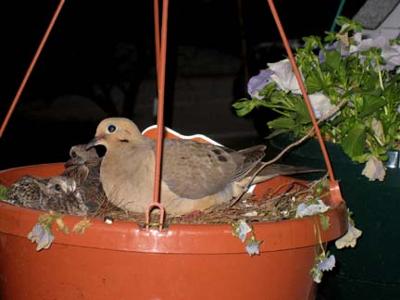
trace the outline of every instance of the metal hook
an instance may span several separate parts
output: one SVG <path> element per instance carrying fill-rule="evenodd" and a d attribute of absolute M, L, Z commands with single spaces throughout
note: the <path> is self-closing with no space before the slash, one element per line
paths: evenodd
<path fill-rule="evenodd" d="M 160 231 L 161 230 L 162 230 L 165 218 L 165 210 L 162 204 L 161 203 L 153 202 L 148 207 L 146 213 L 145 227 L 147 231 L 151 226 L 152 225 L 157 225 Z M 158 208 L 159 210 L 160 215 L 159 216 L 159 222 L 157 223 L 150 223 L 150 217 L 153 210 L 155 209 Z"/>

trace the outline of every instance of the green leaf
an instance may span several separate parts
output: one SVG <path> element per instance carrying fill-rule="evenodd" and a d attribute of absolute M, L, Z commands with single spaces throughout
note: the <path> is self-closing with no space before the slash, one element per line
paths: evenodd
<path fill-rule="evenodd" d="M 288 129 L 292 130 L 296 125 L 296 124 L 292 118 L 284 117 L 280 117 L 267 123 L 270 129 Z"/>
<path fill-rule="evenodd" d="M 245 99 L 241 99 L 237 102 L 232 105 L 235 109 L 236 113 L 239 117 L 242 117 L 250 113 L 255 107 L 256 106 L 256 102 L 248 99 L 243 98 Z"/>
<path fill-rule="evenodd" d="M 320 77 L 315 73 L 312 73 L 314 74 L 310 74 L 305 80 L 305 82 L 307 89 L 308 93 L 310 94 L 323 90 L 324 85 Z"/>
<path fill-rule="evenodd" d="M 281 134 L 286 133 L 290 130 L 284 129 L 277 129 L 275 130 L 264 138 L 269 139 L 271 139 Z"/>
<path fill-rule="evenodd" d="M 336 22 L 338 25 L 342 27 L 341 30 L 341 32 L 345 30 L 347 31 L 352 30 L 358 32 L 362 31 L 362 25 L 358 22 L 347 18 L 343 16 L 339 16 L 338 18 L 337 16 Z"/>
<path fill-rule="evenodd" d="M 297 98 L 295 103 L 294 104 L 295 110 L 297 113 L 297 121 L 302 124 L 308 124 L 311 122 L 310 115 L 308 111 L 307 107 L 303 98 L 299 99 Z"/>
<path fill-rule="evenodd" d="M 362 118 L 371 114 L 375 112 L 380 108 L 386 104 L 384 99 L 382 97 L 375 95 L 370 95 L 366 94 L 363 98 L 363 104 L 361 108 L 361 111 L 359 115 Z"/>
<path fill-rule="evenodd" d="M 340 53 L 337 51 L 326 51 L 325 54 L 325 60 L 324 64 L 329 68 L 334 71 L 338 71 L 341 65 L 342 58 L 341 57 Z"/>
<path fill-rule="evenodd" d="M 366 135 L 366 130 L 364 125 L 360 124 L 355 124 L 345 137 L 343 138 L 342 143 L 342 147 L 344 151 L 348 156 L 354 160 L 357 156 L 361 156 L 364 152 L 364 148 Z"/>
<path fill-rule="evenodd" d="M 0 200 L 4 200 L 6 199 L 8 190 L 7 187 L 4 186 L 0 184 Z"/>
<path fill-rule="evenodd" d="M 313 36 L 304 37 L 303 39 L 304 43 L 304 47 L 306 51 L 311 51 L 318 48 L 322 48 L 321 39 L 320 37 L 311 35 Z"/>
<path fill-rule="evenodd" d="M 330 226 L 330 220 L 329 216 L 328 216 L 324 214 L 320 214 L 320 220 L 321 226 L 324 231 L 328 230 Z"/>

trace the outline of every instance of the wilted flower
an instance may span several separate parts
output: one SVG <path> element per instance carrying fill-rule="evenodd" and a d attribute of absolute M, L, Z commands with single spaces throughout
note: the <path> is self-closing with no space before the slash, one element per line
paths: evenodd
<path fill-rule="evenodd" d="M 300 94 L 301 92 L 296 78 L 294 74 L 290 63 L 288 59 L 285 59 L 275 63 L 268 63 L 268 68 L 274 72 L 271 76 L 271 79 L 277 84 L 279 88 L 285 91 L 289 91 L 295 94 Z"/>
<path fill-rule="evenodd" d="M 377 159 L 375 156 L 371 156 L 367 162 L 362 172 L 362 174 L 369 178 L 370 181 L 374 181 L 376 180 L 383 181 L 386 173 L 385 168 L 381 160 Z"/>
<path fill-rule="evenodd" d="M 86 230 L 88 228 L 92 225 L 89 219 L 85 218 L 75 224 L 72 231 L 75 233 L 83 234 Z"/>
<path fill-rule="evenodd" d="M 325 212 L 330 208 L 320 199 L 318 199 L 317 204 L 308 204 L 302 203 L 297 207 L 296 214 L 295 218 L 301 218 L 305 216 L 310 216 Z"/>
<path fill-rule="evenodd" d="M 311 270 L 311 274 L 313 278 L 314 282 L 319 283 L 321 282 L 323 276 L 323 272 L 327 271 L 331 271 L 335 266 L 336 260 L 334 255 L 328 255 L 327 253 L 323 252 L 320 255 L 315 258 L 315 261 L 314 266 Z"/>
<path fill-rule="evenodd" d="M 51 245 L 54 239 L 54 237 L 51 231 L 48 227 L 44 227 L 42 224 L 39 223 L 35 224 L 32 230 L 28 235 L 27 238 L 33 242 L 37 243 L 36 251 L 39 251 L 43 249 L 48 249 Z"/>
<path fill-rule="evenodd" d="M 245 248 L 247 252 L 250 256 L 257 255 L 259 255 L 260 251 L 259 247 L 262 241 L 258 241 L 256 240 L 252 227 L 244 220 L 242 219 L 232 224 L 232 228 L 233 228 L 232 234 L 240 239 L 242 243 L 245 243 Z"/>
<path fill-rule="evenodd" d="M 258 98 L 259 94 L 259 91 L 263 89 L 271 80 L 271 76 L 273 73 L 271 70 L 267 69 L 265 70 L 261 70 L 258 75 L 251 77 L 248 83 L 248 94 L 253 98 Z"/>
<path fill-rule="evenodd" d="M 250 256 L 257 255 L 261 254 L 260 253 L 260 246 L 261 242 L 256 240 L 253 235 L 253 237 L 246 242 L 246 247 L 245 247 L 247 252 Z"/>
<path fill-rule="evenodd" d="M 351 223 L 349 223 L 349 225 L 347 233 L 343 236 L 334 242 L 337 249 L 341 249 L 346 247 L 350 247 L 354 248 L 355 247 L 357 243 L 357 239 L 362 235 L 362 231 L 358 229 Z"/>
<path fill-rule="evenodd" d="M 376 119 L 377 118 L 373 118 L 371 124 L 371 128 L 374 134 L 377 139 L 381 144 L 385 142 L 385 137 L 382 123 L 381 121 Z"/>
<path fill-rule="evenodd" d="M 335 266 L 336 260 L 334 255 L 329 255 L 329 256 L 324 258 L 321 262 L 318 263 L 317 268 L 322 271 L 331 271 Z"/>
<path fill-rule="evenodd" d="M 232 223 L 233 229 L 233 235 L 237 237 L 243 242 L 244 242 L 247 236 L 247 234 L 251 232 L 252 230 L 250 226 L 246 223 L 246 221 L 241 219 L 237 222 L 233 224 Z"/>
<path fill-rule="evenodd" d="M 323 272 L 319 270 L 316 268 L 317 269 L 312 269 L 311 272 L 312 277 L 314 282 L 319 283 L 321 283 L 323 275 Z"/>

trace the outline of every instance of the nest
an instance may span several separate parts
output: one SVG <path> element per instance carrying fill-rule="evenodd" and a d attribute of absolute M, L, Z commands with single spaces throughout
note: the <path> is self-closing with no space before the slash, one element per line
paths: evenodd
<path fill-rule="evenodd" d="M 171 216 L 167 214 L 164 225 L 167 226 L 173 224 L 231 224 L 241 219 L 251 222 L 273 222 L 295 218 L 297 207 L 302 203 L 309 203 L 315 201 L 316 198 L 323 197 L 329 192 L 326 177 L 323 178 L 309 183 L 297 182 L 293 182 L 267 190 L 262 197 L 256 197 L 246 194 L 240 199 L 233 199 L 230 203 L 226 203 L 214 206 L 204 211 L 197 211 L 181 216 Z M 135 222 L 141 226 L 145 225 L 145 213 L 134 213 L 125 211 L 111 207 L 106 203 L 92 216 L 103 218 L 106 220 L 118 220 Z M 157 210 L 151 214 L 150 226 L 158 226 L 159 214 Z"/>
<path fill-rule="evenodd" d="M 215 206 L 203 211 L 197 211 L 181 216 L 172 216 L 167 214 L 164 222 L 164 226 L 168 226 L 172 224 L 231 224 L 241 219 L 244 219 L 249 222 L 275 222 L 283 220 L 295 218 L 296 214 L 297 208 L 301 203 L 313 203 L 317 198 L 321 198 L 329 193 L 329 185 L 325 176 L 322 178 L 311 182 L 295 181 L 276 187 L 271 187 L 260 197 L 255 197 L 245 193 L 240 199 L 233 199 L 229 202 Z M 95 200 L 100 204 L 98 209 L 88 215 L 89 219 L 98 218 L 111 223 L 115 220 L 134 222 L 144 227 L 146 222 L 144 213 L 137 213 L 125 211 L 111 204 L 103 193 L 103 196 Z M 151 214 L 150 226 L 159 227 L 159 213 L 157 209 Z M 4 190 L 1 198 L 6 199 Z"/>

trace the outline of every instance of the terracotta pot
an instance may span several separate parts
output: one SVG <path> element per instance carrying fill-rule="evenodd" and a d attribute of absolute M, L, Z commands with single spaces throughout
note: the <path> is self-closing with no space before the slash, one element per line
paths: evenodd
<path fill-rule="evenodd" d="M 309 272 L 313 264 L 317 243 L 313 228 L 320 217 L 310 217 L 273 223 L 262 223 L 253 225 L 257 239 L 262 240 L 260 255 L 251 257 L 245 252 L 244 246 L 237 238 L 233 237 L 230 225 L 174 225 L 163 231 L 141 229 L 135 223 L 119 222 L 109 225 L 96 219 L 83 235 L 73 234 L 66 235 L 54 229 L 55 240 L 50 249 L 36 252 L 35 247 L 26 237 L 42 212 L 0 203 L 0 279 L 1 299 L 41 299 L 97 299 L 254 299 L 314 299 L 314 285 Z M 53 176 L 60 173 L 63 168 L 62 164 L 44 164 L 0 171 L 0 183 L 8 185 L 23 175 Z M 328 231 L 322 233 L 323 242 L 335 239 L 343 234 L 348 226 L 344 203 L 327 212 L 331 225 Z M 294 180 L 287 177 L 279 177 L 257 187 L 256 193 L 260 194 L 267 189 Z M 65 216 L 64 220 L 69 227 L 79 221 L 79 217 Z"/>

